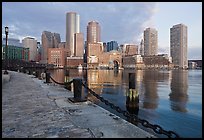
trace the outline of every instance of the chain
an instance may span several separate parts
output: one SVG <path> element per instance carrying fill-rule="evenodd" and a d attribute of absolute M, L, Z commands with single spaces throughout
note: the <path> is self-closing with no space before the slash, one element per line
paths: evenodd
<path fill-rule="evenodd" d="M 60 85 L 68 85 L 66 86 L 72 85 L 70 84 L 74 81 L 73 80 L 69 81 L 70 82 L 60 83 L 56 81 L 50 76 L 49 76 L 51 79 L 52 80 L 56 83 Z"/>
<path fill-rule="evenodd" d="M 153 129 L 154 132 L 158 134 L 163 134 L 169 137 L 170 138 L 179 138 L 179 135 L 176 133 L 172 131 L 168 131 L 164 130 L 161 126 L 149 123 L 147 120 L 142 119 L 138 118 L 138 116 L 134 114 L 131 114 L 127 111 L 122 110 L 119 106 L 117 106 L 105 99 L 99 95 L 97 94 L 86 85 L 83 83 L 82 83 L 85 88 L 93 95 L 98 99 L 103 102 L 107 105 L 111 107 L 113 109 L 120 113 L 122 113 L 125 117 L 129 118 L 134 121 L 137 122 L 141 123 L 144 127 Z"/>

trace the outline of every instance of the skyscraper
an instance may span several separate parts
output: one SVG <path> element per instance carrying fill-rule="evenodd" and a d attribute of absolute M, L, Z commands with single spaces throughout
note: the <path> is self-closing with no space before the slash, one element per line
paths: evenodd
<path fill-rule="evenodd" d="M 54 33 L 52 34 L 53 38 L 53 48 L 57 48 L 59 43 L 61 43 L 61 41 L 60 34 L 58 33 Z"/>
<path fill-rule="evenodd" d="M 83 33 L 75 33 L 74 36 L 74 56 L 83 57 L 84 51 L 84 40 Z"/>
<path fill-rule="evenodd" d="M 29 54 L 30 58 L 29 56 L 30 59 L 28 60 L 36 61 L 37 55 L 37 40 L 34 39 L 36 38 L 27 37 L 22 40 L 23 47 L 28 48 L 29 48 L 30 52 L 29 50 Z"/>
<path fill-rule="evenodd" d="M 101 35 L 100 26 L 98 22 L 94 21 L 90 21 L 88 24 L 87 29 L 87 43 L 96 43 L 101 41 Z"/>
<path fill-rule="evenodd" d="M 75 52 L 74 51 L 74 35 L 75 33 L 79 33 L 80 31 L 80 20 L 79 15 L 75 12 L 68 12 L 66 15 L 66 50 L 67 48 L 70 52 L 70 56 L 74 56 Z"/>
<path fill-rule="evenodd" d="M 146 56 L 153 55 L 157 55 L 158 47 L 158 33 L 156 29 L 152 28 L 146 28 L 144 32 L 144 55 Z"/>
<path fill-rule="evenodd" d="M 48 55 L 48 48 L 57 48 L 59 43 L 61 42 L 60 35 L 61 34 L 56 33 L 52 33 L 48 31 L 43 31 L 42 34 L 41 38 L 42 44 L 42 57 L 41 62 L 43 63 L 47 63 L 48 58 L 47 53 Z"/>
<path fill-rule="evenodd" d="M 142 38 L 140 45 L 140 55 L 144 55 L 144 42 Z"/>
<path fill-rule="evenodd" d="M 109 41 L 111 42 L 107 42 L 107 52 L 110 52 L 112 50 L 118 50 L 118 45 L 117 41 Z"/>
<path fill-rule="evenodd" d="M 173 63 L 175 67 L 184 68 L 188 68 L 187 51 L 187 26 L 183 24 L 176 24 L 178 25 L 174 25 L 171 29 L 170 27 L 170 54 L 172 58 L 172 63 Z"/>

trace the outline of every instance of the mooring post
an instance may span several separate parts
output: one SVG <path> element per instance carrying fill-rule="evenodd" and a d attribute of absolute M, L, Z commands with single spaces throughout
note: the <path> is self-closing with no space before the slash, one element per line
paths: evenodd
<path fill-rule="evenodd" d="M 69 70 L 65 70 L 65 74 L 64 78 L 65 76 L 64 83 L 65 86 L 63 87 L 71 91 L 71 85 L 69 84 L 70 85 L 66 84 L 70 81 L 69 76 Z"/>
<path fill-rule="evenodd" d="M 50 80 L 50 73 L 48 72 L 46 72 L 46 82 L 44 83 L 51 83 Z"/>
<path fill-rule="evenodd" d="M 136 87 L 135 82 L 135 73 L 129 73 L 129 89 L 126 96 L 126 109 L 127 109 L 129 113 L 138 115 L 139 107 L 139 96 L 138 92 L 135 87 Z"/>
<path fill-rule="evenodd" d="M 28 74 L 31 75 L 32 73 L 32 72 L 31 68 L 28 68 Z"/>
<path fill-rule="evenodd" d="M 36 68 L 35 73 L 35 78 L 38 78 L 39 76 L 39 72 Z"/>
<path fill-rule="evenodd" d="M 73 78 L 74 90 L 74 98 L 68 98 L 73 102 L 83 102 L 88 100 L 84 97 L 83 98 L 82 89 L 82 79 L 78 78 L 74 79 Z"/>

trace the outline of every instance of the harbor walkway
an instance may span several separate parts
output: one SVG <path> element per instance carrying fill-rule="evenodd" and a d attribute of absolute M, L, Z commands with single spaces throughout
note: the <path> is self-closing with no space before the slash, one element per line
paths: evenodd
<path fill-rule="evenodd" d="M 67 90 L 60 86 L 53 83 L 48 84 L 44 83 L 44 80 L 40 80 L 36 78 L 32 75 L 27 75 L 27 74 L 9 71 L 9 75 L 4 75 L 2 71 L 2 138 L 29 138 L 27 137 L 35 138 L 149 138 L 154 136 L 121 118 L 98 106 L 89 101 L 78 103 L 72 103 L 67 99 L 74 96 L 72 92 Z"/>

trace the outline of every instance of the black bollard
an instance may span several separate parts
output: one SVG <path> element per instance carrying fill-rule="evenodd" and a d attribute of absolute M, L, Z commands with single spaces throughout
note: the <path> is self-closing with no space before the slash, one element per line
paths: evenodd
<path fill-rule="evenodd" d="M 65 74 L 64 85 L 65 85 L 64 88 L 71 91 L 71 85 L 69 84 L 70 85 L 66 84 L 70 81 L 69 76 L 69 70 L 65 70 Z"/>
<path fill-rule="evenodd" d="M 137 90 L 135 88 L 135 73 L 129 73 L 129 90 L 127 91 L 126 98 L 126 107 L 127 111 L 131 114 L 133 114 L 137 116 L 139 111 L 139 94 Z M 134 119 L 128 118 L 128 121 L 132 123 L 137 125 L 138 123 L 139 122 L 135 122 Z"/>
<path fill-rule="evenodd" d="M 30 76 L 32 72 L 31 69 L 28 69 L 28 73 Z"/>
<path fill-rule="evenodd" d="M 38 78 L 39 76 L 39 71 L 37 69 L 35 72 L 35 78 Z"/>
<path fill-rule="evenodd" d="M 83 98 L 82 89 L 82 79 L 76 78 L 78 79 L 73 79 L 74 89 L 74 98 L 68 98 L 73 102 L 83 102 L 88 100 L 84 97 Z"/>
<path fill-rule="evenodd" d="M 46 82 L 44 83 L 51 83 L 50 80 L 50 73 L 46 72 Z"/>

